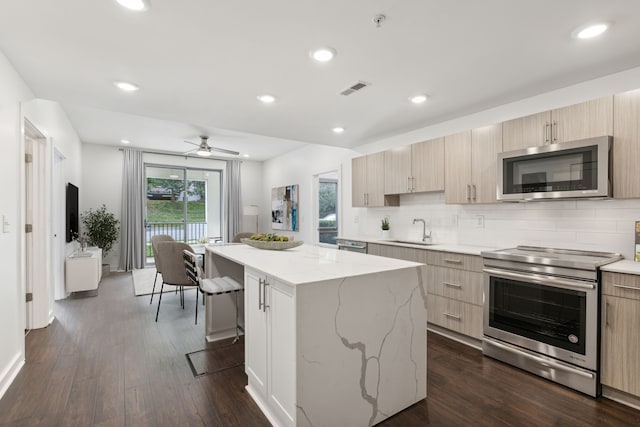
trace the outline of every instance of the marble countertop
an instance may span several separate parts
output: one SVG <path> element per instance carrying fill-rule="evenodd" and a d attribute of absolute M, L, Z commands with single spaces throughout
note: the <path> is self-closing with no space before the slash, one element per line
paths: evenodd
<path fill-rule="evenodd" d="M 214 245 L 206 246 L 206 251 L 223 257 L 242 265 L 256 269 L 262 272 L 280 279 L 292 285 L 308 283 L 401 269 L 418 266 L 423 264 L 396 259 L 363 254 L 304 244 L 298 247 L 282 251 L 258 249 L 247 245 L 239 244 L 233 245 Z"/>
<path fill-rule="evenodd" d="M 482 251 L 489 251 L 499 249 L 495 247 L 473 246 L 469 245 L 447 244 L 439 244 L 437 243 L 429 245 L 425 245 L 391 241 L 396 239 L 384 240 L 375 238 L 359 237 L 338 237 L 338 239 L 343 239 L 347 240 L 364 242 L 377 244 L 381 244 L 393 246 L 408 247 L 426 250 L 450 252 L 473 255 L 480 255 Z"/>
<path fill-rule="evenodd" d="M 601 267 L 601 270 L 604 271 L 618 273 L 622 273 L 640 275 L 640 262 L 636 262 L 632 260 L 621 260 Z"/>

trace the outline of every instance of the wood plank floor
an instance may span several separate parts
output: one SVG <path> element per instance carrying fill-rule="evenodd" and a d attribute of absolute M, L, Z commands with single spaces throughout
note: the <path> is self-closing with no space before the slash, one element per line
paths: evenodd
<path fill-rule="evenodd" d="M 102 281 L 98 297 L 66 300 L 56 303 L 56 321 L 46 329 L 32 331 L 27 338 L 27 363 L 0 402 L 0 426 L 266 426 L 270 425 L 245 391 L 246 377 L 242 366 L 195 379 L 185 357 L 186 353 L 227 343 L 205 344 L 203 325 L 194 326 L 194 292 L 186 292 L 186 310 L 180 309 L 177 295 L 165 293 L 158 323 L 154 322 L 156 304 L 149 305 L 149 296 L 134 297 L 130 273 L 113 273 Z M 428 398 L 380 424 L 386 426 L 621 426 L 640 425 L 640 412 L 603 398 L 593 399 L 483 356 L 476 350 L 429 332 L 428 337 Z M 240 356 L 244 350 L 242 342 L 235 345 Z"/>

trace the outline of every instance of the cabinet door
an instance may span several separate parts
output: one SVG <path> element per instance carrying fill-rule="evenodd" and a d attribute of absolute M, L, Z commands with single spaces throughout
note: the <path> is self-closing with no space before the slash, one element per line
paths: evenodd
<path fill-rule="evenodd" d="M 391 149 L 384 152 L 384 194 L 401 194 L 410 192 L 411 164 L 411 146 L 403 146 Z"/>
<path fill-rule="evenodd" d="M 284 421 L 283 425 L 295 425 L 295 385 L 296 381 L 295 338 L 295 308 L 293 292 L 290 288 L 269 277 L 268 295 L 269 329 L 269 392 L 268 404 L 276 413 L 277 417 Z"/>
<path fill-rule="evenodd" d="M 245 303 L 244 307 L 245 313 L 245 371 L 248 377 L 249 384 L 256 392 L 262 396 L 267 396 L 267 321 L 266 312 L 259 306 L 259 302 L 265 299 L 261 298 L 262 290 L 262 286 L 259 282 L 259 278 L 258 274 L 249 270 L 245 270 Z"/>
<path fill-rule="evenodd" d="M 613 176 L 613 194 L 615 198 L 640 198 L 640 181 L 637 177 L 637 170 L 640 163 L 640 89 L 614 95 L 614 109 Z"/>
<path fill-rule="evenodd" d="M 553 124 L 552 139 L 552 143 L 570 141 L 600 136 L 613 134 L 613 96 L 608 96 L 603 98 L 592 100 L 558 109 L 552 111 L 552 120 Z"/>
<path fill-rule="evenodd" d="M 438 138 L 431 140 L 411 145 L 411 155 L 412 159 L 411 166 L 411 172 L 413 179 L 413 192 L 443 191 L 445 187 L 444 178 L 445 161 L 444 138 Z"/>
<path fill-rule="evenodd" d="M 471 132 L 472 137 L 471 164 L 472 201 L 476 203 L 490 203 L 497 202 L 496 195 L 496 168 L 497 154 L 502 151 L 502 123 L 475 129 Z"/>
<path fill-rule="evenodd" d="M 470 203 L 471 190 L 470 186 L 471 182 L 471 131 L 466 131 L 445 137 L 445 202 L 452 204 L 463 204 Z"/>
<path fill-rule="evenodd" d="M 549 111 L 539 113 L 503 122 L 503 151 L 509 151 L 544 145 L 551 141 L 551 115 Z"/>
<path fill-rule="evenodd" d="M 365 205 L 366 182 L 367 178 L 366 171 L 366 156 L 352 158 L 352 207 L 364 207 Z"/>
<path fill-rule="evenodd" d="M 379 152 L 366 156 L 366 169 L 367 207 L 378 207 L 385 206 L 384 187 L 384 152 Z"/>
<path fill-rule="evenodd" d="M 611 387 L 640 397 L 640 366 L 637 361 L 640 353 L 640 343 L 637 326 L 640 325 L 640 302 L 635 300 L 604 295 L 603 300 L 602 333 L 602 374 L 601 383 Z"/>

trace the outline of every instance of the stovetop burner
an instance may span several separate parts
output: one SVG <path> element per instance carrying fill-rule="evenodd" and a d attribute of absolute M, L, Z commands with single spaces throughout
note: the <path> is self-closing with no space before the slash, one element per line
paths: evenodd
<path fill-rule="evenodd" d="M 617 253 L 611 253 L 587 251 L 564 249 L 527 246 L 516 246 L 518 247 L 491 251 L 486 251 L 482 252 L 483 258 L 513 261 L 518 262 L 580 269 L 585 270 L 596 270 L 602 266 L 622 259 L 621 255 Z"/>

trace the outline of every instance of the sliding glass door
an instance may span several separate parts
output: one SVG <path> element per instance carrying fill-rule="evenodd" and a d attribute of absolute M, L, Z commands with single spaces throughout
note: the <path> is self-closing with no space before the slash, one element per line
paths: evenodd
<path fill-rule="evenodd" d="M 222 239 L 223 228 L 222 213 L 222 171 L 157 165 L 146 165 L 146 252 L 147 262 L 153 262 L 153 254 L 151 248 L 151 237 L 160 234 L 170 235 L 176 240 L 191 244 L 204 243 Z"/>

